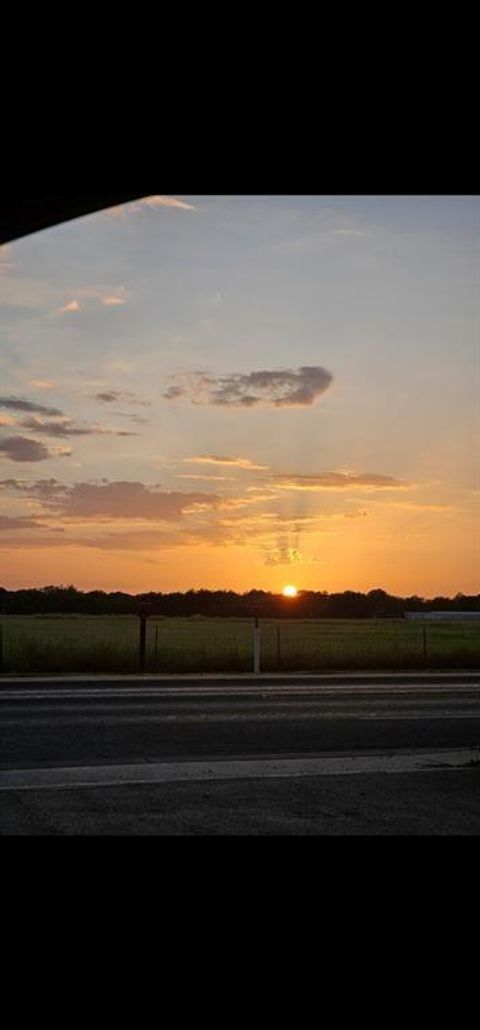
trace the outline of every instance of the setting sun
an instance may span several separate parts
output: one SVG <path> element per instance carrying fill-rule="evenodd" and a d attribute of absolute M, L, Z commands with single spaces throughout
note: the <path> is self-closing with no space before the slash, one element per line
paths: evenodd
<path fill-rule="evenodd" d="M 296 587 L 293 585 L 287 585 L 282 589 L 283 596 L 291 598 L 296 597 L 298 592 Z"/>

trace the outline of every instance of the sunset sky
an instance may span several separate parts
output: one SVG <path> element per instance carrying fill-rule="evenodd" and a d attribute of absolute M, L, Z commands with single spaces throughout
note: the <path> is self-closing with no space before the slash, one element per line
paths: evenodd
<path fill-rule="evenodd" d="M 0 585 L 9 588 L 71 583 L 82 589 L 171 591 L 195 588 L 280 591 L 286 583 L 313 590 L 369 590 L 378 586 L 400 595 L 474 593 L 480 591 L 479 470 L 480 419 L 479 266 L 479 197 L 313 196 L 157 196 L 65 223 L 0 248 Z"/>

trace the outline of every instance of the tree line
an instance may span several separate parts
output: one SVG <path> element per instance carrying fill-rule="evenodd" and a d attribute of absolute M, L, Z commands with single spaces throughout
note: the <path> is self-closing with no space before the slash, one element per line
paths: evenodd
<path fill-rule="evenodd" d="M 404 597 L 391 595 L 379 588 L 364 593 L 352 591 L 333 593 L 322 591 L 301 591 L 294 600 L 270 592 L 254 590 L 241 594 L 228 590 L 189 590 L 185 592 L 131 594 L 119 591 L 111 592 L 96 590 L 83 592 L 72 585 L 64 586 L 47 585 L 41 588 L 10 590 L 0 587 L 0 611 L 4 614 L 27 615 L 58 614 L 119 615 L 138 614 L 142 605 L 151 613 L 165 616 L 248 617 L 255 615 L 267 618 L 400 618 L 407 612 L 436 611 L 480 611 L 480 595 L 465 595 L 459 592 L 453 597 L 437 596 L 433 598 L 425 598 L 415 595 Z"/>

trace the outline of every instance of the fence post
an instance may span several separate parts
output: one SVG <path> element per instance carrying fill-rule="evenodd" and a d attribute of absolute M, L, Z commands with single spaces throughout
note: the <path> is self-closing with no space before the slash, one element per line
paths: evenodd
<path fill-rule="evenodd" d="M 422 625 L 422 632 L 423 654 L 423 660 L 425 666 L 427 663 L 427 643 L 426 626 L 424 622 Z"/>
<path fill-rule="evenodd" d="M 277 626 L 277 668 L 280 669 L 281 663 L 281 646 L 280 627 L 279 623 Z"/>
<path fill-rule="evenodd" d="M 139 610 L 140 629 L 139 640 L 139 671 L 142 675 L 145 671 L 146 641 L 146 625 L 149 612 L 149 606 L 145 604 L 141 604 Z"/>
<path fill-rule="evenodd" d="M 253 642 L 253 668 L 254 674 L 258 674 L 260 671 L 260 635 L 259 618 L 256 614 L 254 617 Z"/>

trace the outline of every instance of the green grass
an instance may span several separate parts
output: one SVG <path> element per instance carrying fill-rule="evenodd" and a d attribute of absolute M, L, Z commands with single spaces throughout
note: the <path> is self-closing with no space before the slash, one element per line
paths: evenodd
<path fill-rule="evenodd" d="M 442 622 L 425 624 L 406 620 L 261 620 L 261 671 L 316 671 L 480 668 L 480 626 L 473 622 Z M 131 616 L 3 616 L 3 673 L 17 674 L 86 673 L 135 673 L 138 669 L 139 620 Z M 147 651 L 146 672 L 252 672 L 252 620 L 244 619 L 151 617 L 147 625 Z M 424 628 L 426 636 L 426 659 L 423 640 Z"/>

